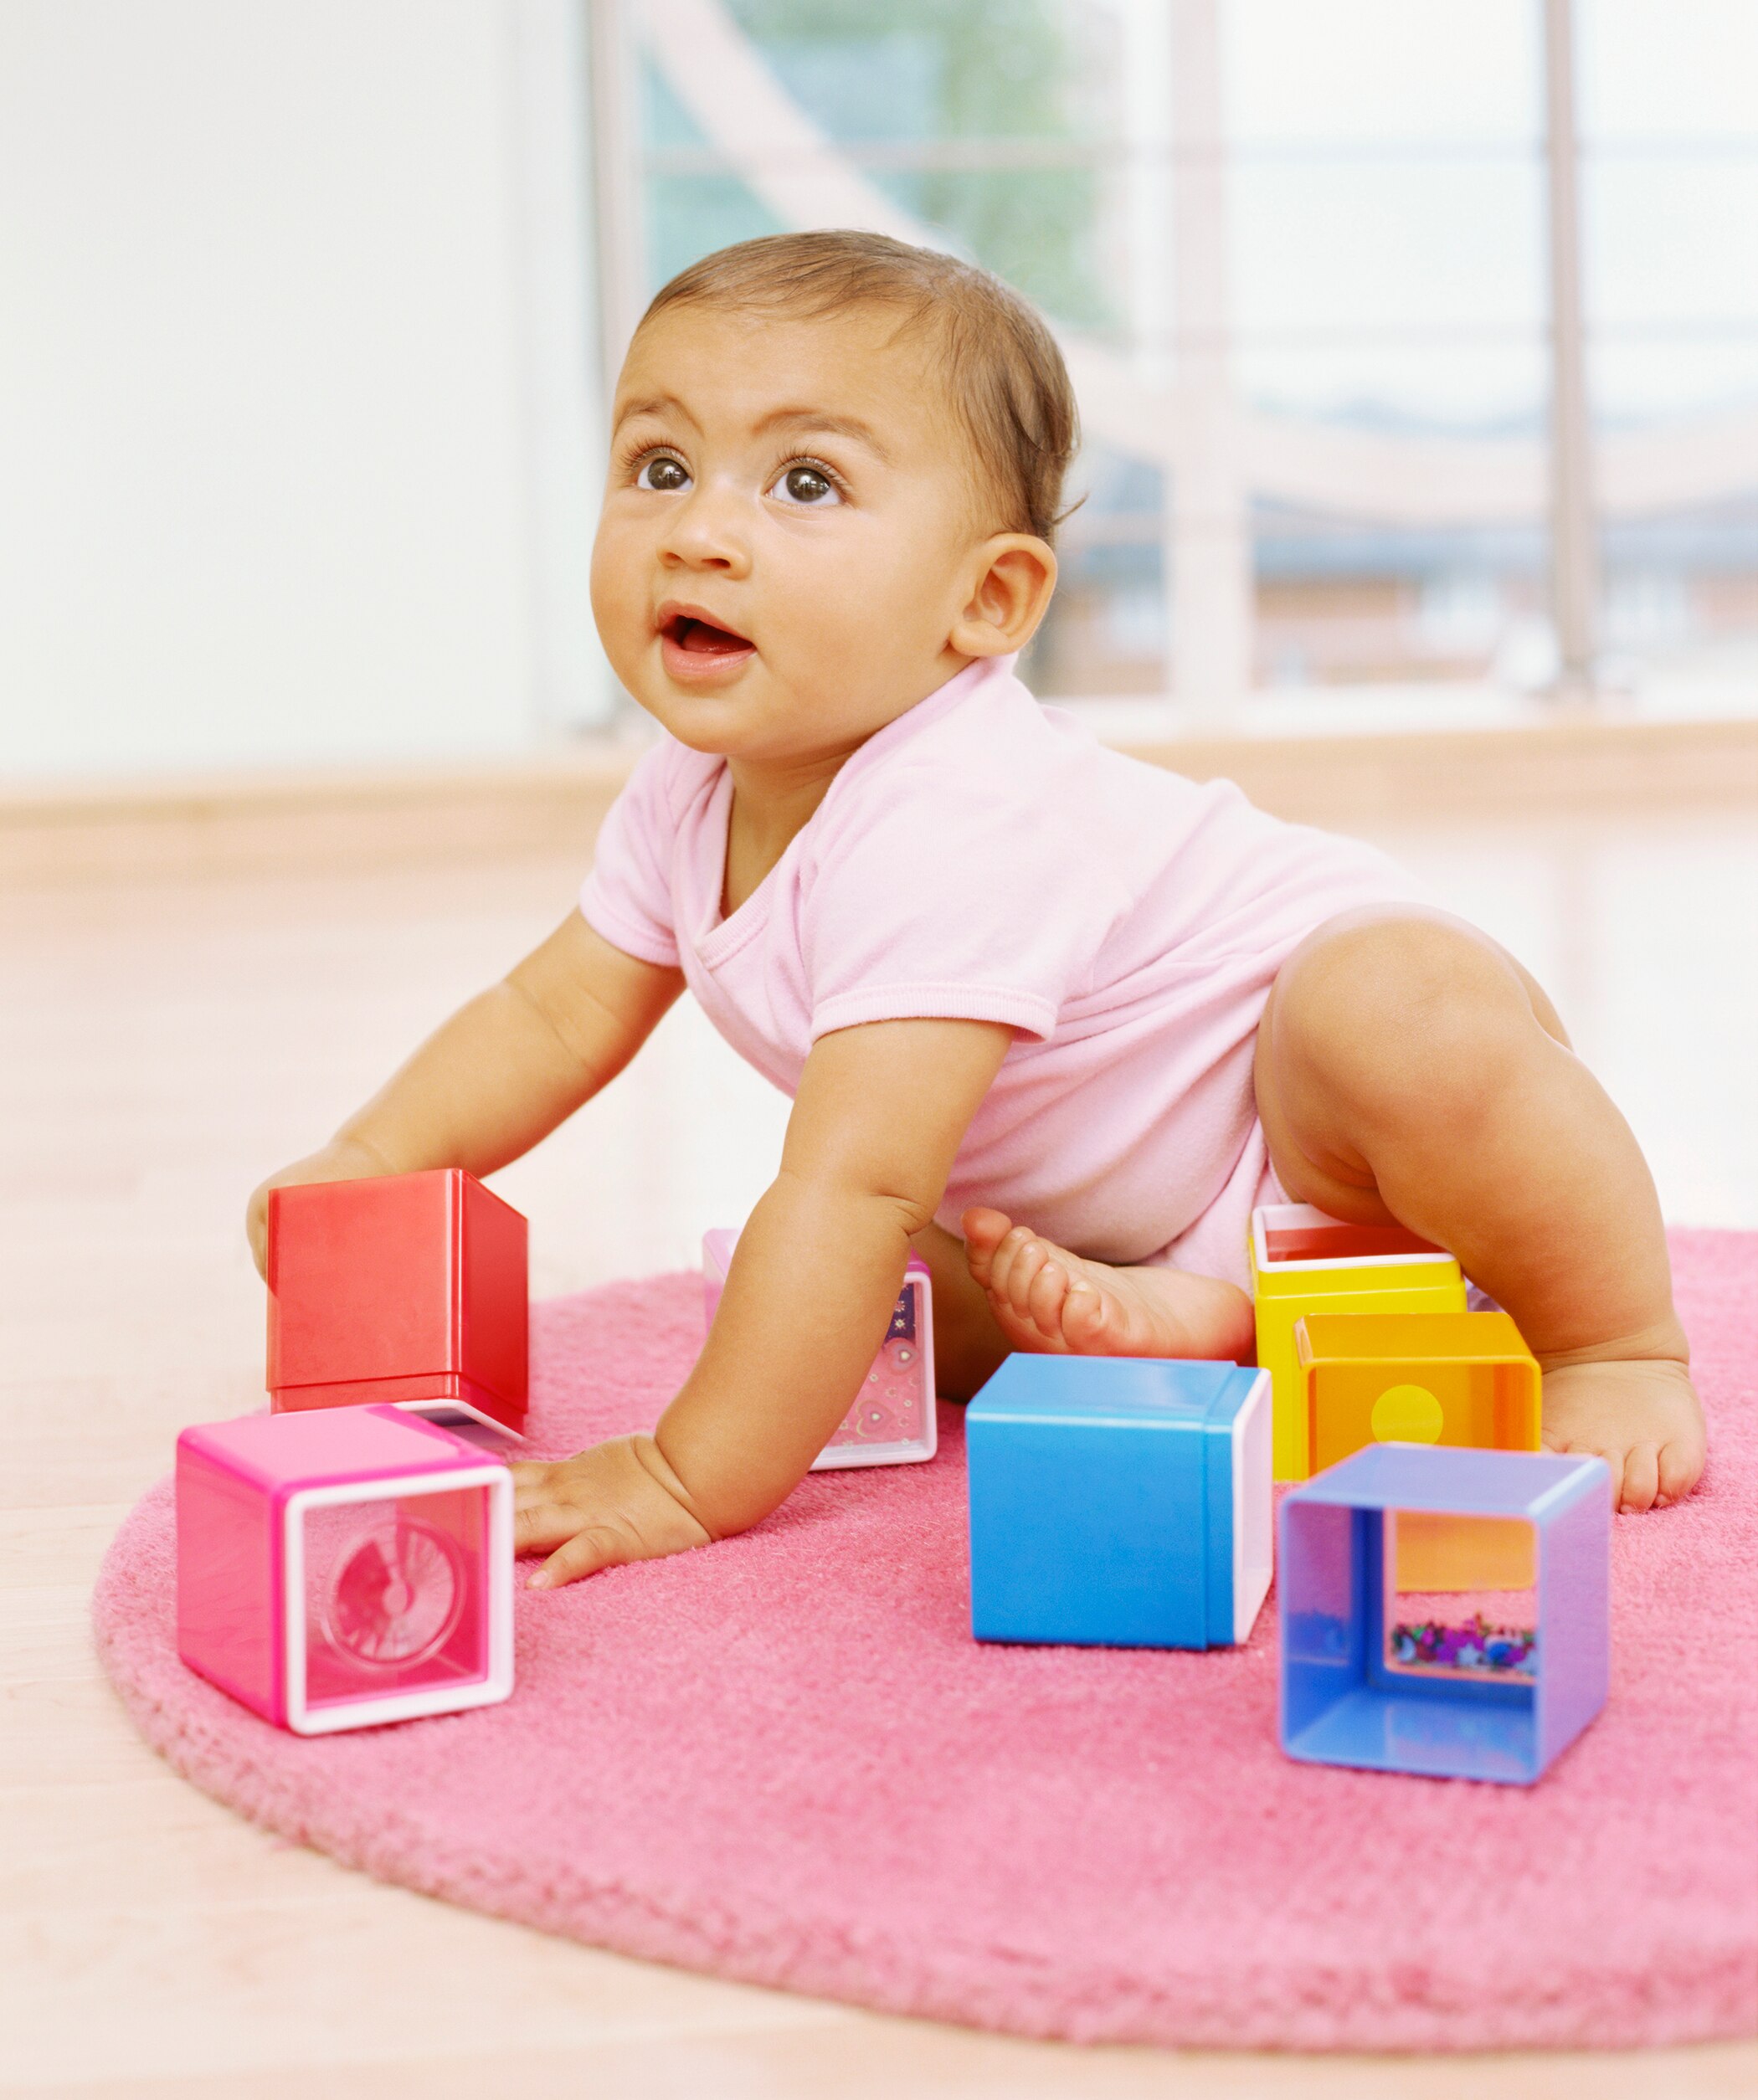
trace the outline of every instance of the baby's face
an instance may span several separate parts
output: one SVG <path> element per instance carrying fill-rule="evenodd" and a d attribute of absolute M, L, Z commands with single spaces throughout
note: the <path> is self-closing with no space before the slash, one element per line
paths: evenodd
<path fill-rule="evenodd" d="M 607 653 L 625 687 L 671 733 L 695 749 L 782 766 L 839 759 L 969 661 L 948 639 L 984 567 L 968 451 L 917 335 L 895 341 L 897 314 L 871 308 L 811 322 L 686 306 L 664 313 L 636 336 L 616 391 L 610 471 L 593 562 L 592 603 Z"/>

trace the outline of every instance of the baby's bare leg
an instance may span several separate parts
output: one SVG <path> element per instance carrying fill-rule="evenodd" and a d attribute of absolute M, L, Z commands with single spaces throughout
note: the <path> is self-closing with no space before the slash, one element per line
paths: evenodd
<path fill-rule="evenodd" d="M 1622 1507 L 1640 1510 L 1687 1494 L 1702 1471 L 1704 1443 L 1701 1412 L 1687 1373 L 1689 1348 L 1672 1303 L 1668 1260 L 1654 1185 L 1629 1127 L 1568 1043 L 1539 987 L 1486 936 L 1442 915 L 1401 907 L 1344 915 L 1316 931 L 1282 968 L 1260 1027 L 1255 1073 L 1258 1108 L 1277 1176 L 1290 1195 L 1349 1220 L 1400 1223 L 1444 1246 L 1512 1314 L 1545 1370 L 1544 1438 L 1548 1447 L 1606 1456 Z"/>

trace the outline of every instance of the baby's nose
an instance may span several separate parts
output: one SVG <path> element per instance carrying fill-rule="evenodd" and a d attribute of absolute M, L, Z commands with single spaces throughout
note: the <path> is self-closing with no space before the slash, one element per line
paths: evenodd
<path fill-rule="evenodd" d="M 748 572 L 751 562 L 748 538 L 742 528 L 738 505 L 730 494 L 711 486 L 695 490 L 672 516 L 662 552 L 668 560 L 678 566 L 738 576 Z"/>

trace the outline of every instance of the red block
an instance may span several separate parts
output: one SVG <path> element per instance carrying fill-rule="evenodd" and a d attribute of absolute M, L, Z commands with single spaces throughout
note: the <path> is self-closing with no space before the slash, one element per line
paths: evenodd
<path fill-rule="evenodd" d="M 268 1198 L 268 1385 L 273 1412 L 383 1402 L 436 1418 L 468 1416 L 515 1434 L 522 1433 L 528 1395 L 527 1221 L 461 1169 L 278 1188 Z"/>

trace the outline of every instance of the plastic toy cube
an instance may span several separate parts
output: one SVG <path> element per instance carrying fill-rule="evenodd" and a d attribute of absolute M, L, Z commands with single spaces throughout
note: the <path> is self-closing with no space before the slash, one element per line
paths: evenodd
<path fill-rule="evenodd" d="M 912 1255 L 883 1344 L 864 1381 L 861 1393 L 812 1466 L 812 1471 L 925 1461 L 935 1456 L 938 1430 L 933 1358 L 931 1277 L 927 1265 Z M 739 1235 L 730 1230 L 715 1230 L 703 1236 L 705 1324 L 712 1326 Z"/>
<path fill-rule="evenodd" d="M 473 1420 L 513 1435 L 523 1433 L 528 1384 L 527 1222 L 467 1173 L 455 1169 L 276 1189 L 268 1198 L 268 1388 L 275 1412 L 384 1402 L 442 1420 Z"/>
<path fill-rule="evenodd" d="M 1200 1648 L 1241 1643 L 1248 1636 L 1270 1584 L 1272 1569 L 1271 1401 L 1268 1375 L 1224 1363 L 1019 1354 L 1010 1357 L 970 1403 L 967 1414 L 973 1631 L 979 1640 Z"/>
<path fill-rule="evenodd" d="M 1315 1313 L 1465 1312 L 1468 1292 L 1458 1265 L 1451 1255 L 1401 1228 L 1344 1224 L 1307 1204 L 1262 1206 L 1253 1213 L 1251 1255 L 1256 1314 L 1257 1362 L 1272 1376 L 1274 1394 L 1276 1480 L 1303 1480 L 1320 1463 L 1310 1453 L 1304 1386 L 1293 1339 L 1298 1321 Z"/>
<path fill-rule="evenodd" d="M 1280 1513 L 1281 1739 L 1286 1753 L 1300 1761 L 1530 1784 L 1603 1707 L 1609 1680 L 1610 1477 L 1599 1457 L 1386 1444 L 1363 1449 L 1287 1496 Z M 1399 1574 L 1398 1527 L 1410 1518 L 1524 1528 L 1533 1538 L 1536 1579 L 1530 1591 L 1484 1594 L 1473 1605 L 1412 1594 Z"/>
<path fill-rule="evenodd" d="M 1395 1441 L 1530 1450 L 1540 1448 L 1541 1373 L 1512 1318 L 1504 1312 L 1442 1314 L 1312 1315 L 1296 1323 L 1295 1343 L 1305 1391 L 1308 1442 L 1316 1471 L 1373 1442 Z M 1399 1529 L 1398 1579 L 1406 1587 L 1433 1591 L 1523 1587 L 1534 1579 L 1530 1528 L 1457 1524 L 1411 1517 Z"/>
<path fill-rule="evenodd" d="M 386 1405 L 251 1416 L 185 1430 L 178 1440 L 176 1471 L 178 1648 L 182 1661 L 266 1719 L 301 1734 L 316 1734 L 468 1708 L 505 1699 L 512 1689 L 512 1495 L 507 1468 L 440 1427 Z"/>
<path fill-rule="evenodd" d="M 1295 1336 L 1313 1470 L 1326 1468 L 1371 1442 L 1399 1441 L 1533 1451 L 1540 1444 L 1540 1372 L 1511 1317 L 1499 1311 L 1446 1314 L 1311 1315 L 1297 1323 Z"/>

